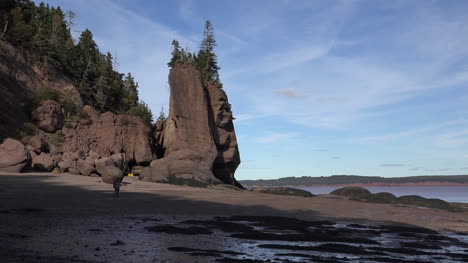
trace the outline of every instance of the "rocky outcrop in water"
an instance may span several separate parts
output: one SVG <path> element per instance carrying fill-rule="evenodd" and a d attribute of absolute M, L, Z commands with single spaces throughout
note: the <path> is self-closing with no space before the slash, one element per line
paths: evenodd
<path fill-rule="evenodd" d="M 240 161 L 230 108 L 227 98 L 221 87 L 212 85 L 204 85 L 200 79 L 200 74 L 194 67 L 179 64 L 172 68 L 169 75 L 169 82 L 171 91 L 169 114 L 166 121 L 161 121 L 156 125 L 155 140 L 163 150 L 164 154 L 163 158 L 152 161 L 150 166 L 144 169 L 141 178 L 148 181 L 165 182 L 174 177 L 180 179 L 195 180 L 210 184 L 215 183 L 238 184 L 233 175 Z"/>

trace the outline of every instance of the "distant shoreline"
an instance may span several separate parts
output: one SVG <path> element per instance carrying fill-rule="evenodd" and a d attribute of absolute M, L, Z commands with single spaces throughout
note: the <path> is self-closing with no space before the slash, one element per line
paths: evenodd
<path fill-rule="evenodd" d="M 397 186 L 401 187 L 408 186 L 459 186 L 468 185 L 468 175 L 450 175 L 422 176 L 400 177 L 384 177 L 368 176 L 346 175 L 331 175 L 333 176 L 319 177 L 311 177 L 307 176 L 299 177 L 287 177 L 275 179 L 243 180 L 239 181 L 242 185 L 249 187 L 256 186 L 272 187 L 275 186 L 303 187 L 347 187 L 351 186 L 368 187 L 374 187 Z"/>
<path fill-rule="evenodd" d="M 440 182 L 426 182 L 404 183 L 379 183 L 375 182 L 377 183 L 365 183 L 343 184 L 327 184 L 305 185 L 286 185 L 284 186 L 291 187 L 404 187 L 425 186 L 429 187 L 436 186 L 468 186 L 468 183 L 462 183 Z M 270 186 L 273 187 L 275 186 Z"/>

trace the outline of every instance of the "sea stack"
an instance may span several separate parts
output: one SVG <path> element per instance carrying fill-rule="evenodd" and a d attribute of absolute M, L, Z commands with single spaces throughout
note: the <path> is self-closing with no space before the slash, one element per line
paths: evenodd
<path fill-rule="evenodd" d="M 171 68 L 169 75 L 170 93 L 169 114 L 166 120 L 159 120 L 156 126 L 155 140 L 160 148 L 159 152 L 163 153 L 163 158 L 152 161 L 150 167 L 146 167 L 143 171 L 141 179 L 146 181 L 165 182 L 173 180 L 194 180 L 208 184 L 224 183 L 241 187 L 234 177 L 234 172 L 240 163 L 240 159 L 230 106 L 226 95 L 221 86 L 210 83 L 203 83 L 199 71 L 191 65 L 178 64 Z"/>

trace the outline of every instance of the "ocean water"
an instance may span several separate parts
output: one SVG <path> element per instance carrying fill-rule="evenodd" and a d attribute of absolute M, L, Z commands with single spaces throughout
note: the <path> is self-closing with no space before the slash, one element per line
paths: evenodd
<path fill-rule="evenodd" d="M 468 186 L 389 186 L 387 187 L 364 187 L 373 193 L 388 192 L 393 194 L 398 197 L 404 195 L 418 195 L 427 198 L 436 198 L 444 200 L 448 202 L 459 202 L 468 203 Z M 314 194 L 327 194 L 336 189 L 343 188 L 341 187 L 296 187 L 296 188 L 305 190 L 310 192 Z"/>

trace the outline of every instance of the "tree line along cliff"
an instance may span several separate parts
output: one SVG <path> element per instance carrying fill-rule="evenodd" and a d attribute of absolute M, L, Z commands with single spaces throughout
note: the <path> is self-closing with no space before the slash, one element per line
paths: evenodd
<path fill-rule="evenodd" d="M 106 112 L 138 114 L 147 120 L 151 113 L 145 103 L 138 100 L 138 84 L 130 73 L 124 74 L 117 72 L 114 68 L 115 59 L 109 52 L 102 54 L 94 40 L 91 30 L 86 29 L 81 33 L 78 40 L 73 39 L 71 33 L 74 23 L 75 14 L 71 11 L 65 12 L 59 7 L 51 7 L 47 4 L 41 3 L 36 6 L 34 2 L 29 0 L 5 0 L 0 3 L 0 21 L 2 48 L 7 49 L 6 45 L 11 45 L 16 49 L 9 51 L 17 54 L 9 54 L 3 55 L 16 58 L 20 57 L 34 64 L 39 67 L 43 78 L 67 78 L 76 89 L 80 96 L 79 103 L 66 97 L 56 98 L 48 85 L 41 86 L 43 96 L 48 99 L 57 99 L 69 113 L 74 114 L 77 110 L 74 106 L 90 105 L 99 112 Z M 2 79 L 14 78 L 15 72 L 13 65 L 8 72 L 3 74 Z M 30 93 L 37 92 L 37 89 Z"/>

